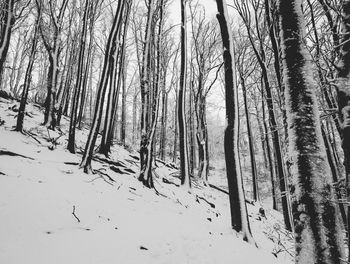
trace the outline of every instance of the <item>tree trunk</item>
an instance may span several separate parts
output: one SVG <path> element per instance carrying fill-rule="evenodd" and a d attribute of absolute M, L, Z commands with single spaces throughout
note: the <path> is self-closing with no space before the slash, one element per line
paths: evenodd
<path fill-rule="evenodd" d="M 157 62 L 156 63 L 154 86 L 151 85 L 151 77 L 150 70 L 151 64 L 150 60 L 152 35 L 151 28 L 152 20 L 154 9 L 153 5 L 153 0 L 149 0 L 149 6 L 147 24 L 146 30 L 142 64 L 141 93 L 142 106 L 141 119 L 141 142 L 140 146 L 141 168 L 139 179 L 146 187 L 153 188 L 152 166 L 154 139 L 158 117 L 159 103 L 159 88 L 161 79 L 160 76 L 160 47 L 163 29 L 164 1 L 161 0 L 159 4 L 159 13 L 160 15 L 159 20 L 158 37 L 156 47 Z M 150 88 L 153 87 L 153 92 Z M 152 111 L 150 113 L 145 111 Z"/>
<path fill-rule="evenodd" d="M 236 80 L 233 43 L 231 29 L 227 20 L 228 16 L 227 5 L 225 0 L 216 0 L 218 12 L 217 17 L 220 25 L 223 47 L 223 55 L 225 74 L 225 82 L 226 112 L 227 126 L 225 130 L 224 142 L 225 148 L 225 159 L 226 163 L 229 192 L 231 215 L 231 222 L 233 229 L 238 232 L 242 232 L 244 240 L 255 244 L 254 240 L 251 234 L 246 204 L 242 177 L 241 173 L 238 149 L 239 122 L 238 103 L 238 92 Z"/>
<path fill-rule="evenodd" d="M 343 37 L 341 43 L 340 57 L 338 67 L 337 90 L 338 88 L 338 105 L 339 119 L 341 126 L 341 131 L 342 147 L 344 154 L 344 162 L 346 182 L 347 208 L 348 220 L 347 218 L 348 234 L 348 246 L 350 242 L 350 236 L 349 232 L 350 224 L 350 88 L 349 90 L 350 62 L 350 0 L 344 0 L 342 6 L 342 29 L 341 34 Z M 350 262 L 350 247 L 349 247 L 348 257 Z"/>
<path fill-rule="evenodd" d="M 83 77 L 84 59 L 87 28 L 87 24 L 89 9 L 89 0 L 85 0 L 85 6 L 83 18 L 83 22 L 81 35 L 80 39 L 78 65 L 77 74 L 74 92 L 73 98 L 70 118 L 69 133 L 67 149 L 72 153 L 75 153 L 75 136 L 76 122 L 77 114 L 79 103 L 79 100 L 81 89 Z"/>
<path fill-rule="evenodd" d="M 179 139 L 180 153 L 180 163 L 181 179 L 181 183 L 184 187 L 189 189 L 191 186 L 190 175 L 189 171 L 188 148 L 187 132 L 185 110 L 185 105 L 186 85 L 187 63 L 187 38 L 186 36 L 187 32 L 186 11 L 186 0 L 181 0 L 181 65 L 180 82 L 178 100 L 178 106 L 177 110 L 178 114 Z"/>
<path fill-rule="evenodd" d="M 245 85 L 245 81 L 242 75 L 240 75 L 242 89 L 244 102 L 244 106 L 246 118 L 246 122 L 247 128 L 249 147 L 250 153 L 251 168 L 252 172 L 253 198 L 256 202 L 260 200 L 259 196 L 258 179 L 256 163 L 255 158 L 255 151 L 252 132 L 251 130 L 250 117 L 248 107 L 247 97 L 247 93 Z"/>
<path fill-rule="evenodd" d="M 333 183 L 338 183 L 339 180 L 338 169 L 334 160 L 334 156 L 333 156 L 329 139 L 329 135 L 327 135 L 324 127 L 321 123 L 322 136 L 325 143 L 326 153 L 327 151 L 327 157 L 331 170 Z M 342 202 L 343 198 L 340 190 L 336 189 L 336 196 L 337 196 L 340 213 L 342 218 L 345 229 L 346 231 L 347 229 L 347 218 L 345 210 L 344 205 Z"/>
<path fill-rule="evenodd" d="M 289 155 L 291 164 L 290 169 L 293 183 L 292 194 L 292 206 L 295 229 L 296 263 L 300 264 L 305 263 L 331 264 L 340 263 L 344 256 L 344 246 L 337 207 L 334 201 L 334 194 L 331 184 L 331 170 L 327 158 L 325 146 L 322 137 L 316 94 L 316 86 L 312 78 L 311 58 L 304 44 L 305 30 L 304 16 L 301 8 L 302 0 L 279 0 L 279 8 L 281 33 L 281 44 L 282 52 L 286 101 L 289 142 Z"/>
<path fill-rule="evenodd" d="M 55 108 L 56 96 L 57 90 L 56 89 L 58 73 L 58 51 L 57 51 L 52 54 L 49 54 L 49 63 L 50 63 L 47 76 L 47 93 L 45 102 L 45 106 L 44 119 L 43 125 L 49 124 L 49 128 L 54 130 L 56 126 L 57 122 L 56 112 Z"/>
<path fill-rule="evenodd" d="M 11 36 L 12 27 L 15 21 L 15 18 L 13 12 L 15 0 L 4 0 L 1 6 L 2 10 L 0 11 L 2 14 L 1 24 L 0 45 L 0 80 L 3 80 L 4 65 L 5 63 L 7 54 L 9 47 Z"/>
<path fill-rule="evenodd" d="M 124 1 L 119 1 L 116 13 L 107 43 L 106 48 L 101 76 L 97 93 L 96 97 L 96 101 L 93 120 L 85 148 L 82 160 L 79 166 L 84 169 L 84 172 L 88 173 L 92 171 L 91 164 L 94 148 L 99 130 L 101 122 L 103 109 L 103 104 L 105 97 L 109 74 L 110 74 L 110 57 L 111 55 L 118 45 L 118 35 L 119 35 L 122 22 L 122 12 L 124 5 Z"/>
<path fill-rule="evenodd" d="M 168 112 L 168 94 L 166 91 L 165 87 L 165 83 L 164 83 L 162 88 L 162 112 L 161 117 L 162 115 L 161 121 L 162 127 L 161 125 L 160 140 L 160 159 L 164 161 L 165 161 L 166 146 L 167 138 L 166 140 L 167 132 L 167 124 L 168 116 L 167 118 Z"/>
<path fill-rule="evenodd" d="M 28 65 L 26 71 L 24 83 L 23 87 L 21 100 L 17 117 L 17 121 L 15 130 L 18 131 L 22 132 L 23 128 L 23 122 L 25 114 L 25 109 L 27 101 L 30 86 L 32 77 L 32 71 L 35 59 L 35 55 L 37 47 L 38 37 L 38 32 L 39 24 L 41 13 L 41 9 L 39 9 L 38 16 L 35 25 L 35 27 L 32 40 L 31 52 L 30 52 Z"/>

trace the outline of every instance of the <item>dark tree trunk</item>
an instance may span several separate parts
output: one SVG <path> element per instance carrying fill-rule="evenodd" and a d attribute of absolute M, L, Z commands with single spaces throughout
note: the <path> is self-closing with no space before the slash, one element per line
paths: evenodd
<path fill-rule="evenodd" d="M 175 128 L 174 133 L 174 138 L 173 151 L 173 155 L 172 160 L 175 165 L 177 160 L 177 156 L 178 142 L 177 144 L 178 138 L 178 121 L 177 123 L 178 117 L 178 110 L 177 112 L 178 104 L 178 92 L 176 91 L 175 109 L 174 128 Z"/>
<path fill-rule="evenodd" d="M 123 77 L 122 84 L 122 95 L 121 114 L 121 120 L 120 137 L 120 141 L 123 146 L 127 145 L 126 144 L 126 103 L 126 69 L 125 61 L 122 66 L 123 67 L 122 71 L 122 79 Z"/>
<path fill-rule="evenodd" d="M 291 218 L 290 209 L 289 193 L 283 160 L 282 159 L 282 154 L 280 138 L 275 111 L 275 108 L 273 100 L 271 86 L 269 81 L 267 64 L 266 63 L 266 57 L 264 45 L 261 35 L 257 15 L 257 11 L 258 10 L 254 9 L 255 13 L 255 23 L 258 39 L 259 48 L 257 47 L 252 37 L 251 29 L 250 27 L 252 24 L 249 19 L 247 21 L 247 15 L 240 6 L 240 3 L 237 7 L 240 15 L 245 21 L 245 25 L 247 30 L 248 36 L 250 42 L 257 59 L 262 72 L 263 83 L 266 94 L 266 99 L 268 110 L 269 116 L 270 128 L 272 136 L 273 146 L 275 151 L 276 163 L 276 170 L 278 177 L 282 200 L 282 206 L 285 225 L 288 230 L 292 231 L 293 227 Z M 248 7 L 245 5 L 246 9 Z M 286 124 L 284 127 L 286 128 Z"/>
<path fill-rule="evenodd" d="M 226 108 L 226 112 L 227 126 L 225 130 L 224 144 L 225 146 L 225 157 L 228 183 L 231 214 L 231 223 L 234 230 L 243 234 L 243 239 L 251 243 L 255 243 L 251 233 L 248 216 L 241 172 L 238 149 L 239 122 L 238 103 L 238 92 L 236 80 L 236 74 L 234 68 L 234 52 L 231 28 L 227 20 L 228 18 L 227 5 L 225 0 L 216 0 L 218 12 L 217 17 L 220 25 L 223 47 L 223 55 L 225 74 L 225 86 Z"/>
<path fill-rule="evenodd" d="M 117 47 L 118 35 L 119 35 L 122 22 L 122 12 L 124 5 L 124 1 L 119 1 L 116 13 L 107 43 L 106 48 L 101 76 L 97 93 L 94 114 L 91 127 L 80 166 L 84 169 L 84 172 L 88 173 L 92 170 L 91 166 L 91 162 L 95 145 L 101 122 L 103 109 L 103 104 L 106 92 L 108 82 L 108 78 L 110 73 L 110 64 L 111 62 L 110 57 L 111 55 Z"/>
<path fill-rule="evenodd" d="M 57 94 L 57 83 L 59 68 L 59 60 L 61 48 L 60 37 L 61 34 L 64 14 L 69 0 L 63 0 L 59 10 L 59 14 L 56 18 L 56 14 L 51 10 L 52 6 L 50 6 L 51 13 L 50 14 L 54 29 L 53 30 L 52 36 L 48 36 L 43 32 L 43 28 L 41 24 L 39 28 L 42 40 L 49 57 L 49 67 L 47 79 L 47 93 L 45 103 L 45 107 L 44 120 L 43 125 L 48 125 L 48 128 L 54 130 L 57 124 L 57 110 L 56 106 Z M 43 8 L 37 0 L 37 9 Z"/>
<path fill-rule="evenodd" d="M 209 160 L 208 139 L 208 135 L 206 117 L 206 98 L 203 94 L 203 90 L 199 88 L 199 93 L 196 104 L 197 127 L 197 134 L 198 156 L 198 177 L 203 181 L 204 185 L 208 185 L 209 164 Z"/>
<path fill-rule="evenodd" d="M 0 79 L 2 82 L 3 78 L 4 66 L 9 47 L 11 36 L 12 26 L 14 25 L 15 19 L 13 12 L 15 0 L 5 0 L 1 5 L 1 22 L 0 47 Z"/>
<path fill-rule="evenodd" d="M 150 60 L 152 36 L 152 29 L 151 31 L 153 13 L 154 11 L 153 0 L 149 0 L 148 16 L 145 37 L 145 43 L 143 53 L 141 76 L 141 101 L 142 105 L 141 120 L 141 136 L 140 153 L 141 167 L 140 174 L 138 179 L 147 187 L 152 188 L 154 187 L 152 172 L 154 140 L 158 116 L 159 100 L 159 91 L 158 91 L 160 79 L 160 46 L 162 35 L 164 8 L 163 10 L 164 1 L 161 0 L 159 4 L 160 9 L 159 10 L 160 13 L 158 33 L 158 38 L 156 46 L 157 54 L 157 65 L 155 70 L 156 78 L 154 85 L 151 84 L 151 76 L 150 72 L 151 62 Z M 155 89 L 152 91 L 151 87 Z"/>
<path fill-rule="evenodd" d="M 41 13 L 41 9 L 39 9 L 38 12 L 38 16 L 35 25 L 35 27 L 32 40 L 31 51 L 29 56 L 29 60 L 28 65 L 26 71 L 24 83 L 23 87 L 21 100 L 17 117 L 17 121 L 15 130 L 21 132 L 22 132 L 23 128 L 23 122 L 25 114 L 25 109 L 27 101 L 29 91 L 30 83 L 31 85 L 32 73 L 33 65 L 35 60 L 36 48 L 37 50 L 38 34 L 39 24 Z"/>
<path fill-rule="evenodd" d="M 91 61 L 93 46 L 93 35 L 94 34 L 90 33 L 90 37 L 87 54 L 87 59 L 84 71 L 84 75 L 83 79 L 81 96 L 77 122 L 78 122 L 78 128 L 81 129 L 82 123 L 83 118 L 86 107 L 87 90 L 88 84 L 89 75 L 91 75 L 92 74 L 91 69 L 92 62 Z M 91 32 L 93 32 L 93 28 L 90 28 Z"/>
<path fill-rule="evenodd" d="M 187 132 L 185 110 L 185 106 L 186 84 L 187 62 L 187 40 L 186 33 L 187 35 L 186 8 L 186 0 L 181 0 L 181 60 L 180 81 L 177 110 L 178 114 L 179 139 L 180 159 L 181 183 L 186 189 L 191 187 L 190 175 L 189 170 L 188 147 Z"/>
<path fill-rule="evenodd" d="M 343 36 L 338 67 L 337 90 L 338 88 L 338 103 L 339 119 L 341 126 L 342 130 L 341 131 L 342 147 L 344 154 L 344 162 L 346 181 L 347 209 L 348 218 L 347 219 L 347 225 L 350 229 L 350 91 L 349 87 L 350 65 L 350 0 L 344 0 L 342 6 L 342 28 L 341 35 Z M 348 231 L 348 244 L 349 246 L 350 240 L 349 228 Z M 349 249 L 349 253 L 348 257 L 350 262 L 350 246 Z"/>
<path fill-rule="evenodd" d="M 44 125 L 48 124 L 50 129 L 54 130 L 57 124 L 57 119 L 55 107 L 56 97 L 57 91 L 56 89 L 58 73 L 58 55 L 56 51 L 54 54 L 49 54 L 49 63 L 50 63 L 47 76 L 47 93 L 45 103 L 44 121 L 43 124 Z"/>
<path fill-rule="evenodd" d="M 333 182 L 336 183 L 339 181 L 338 169 L 334 160 L 334 158 L 331 147 L 329 139 L 329 135 L 327 135 L 324 127 L 321 123 L 322 136 L 325 143 L 326 150 L 327 154 L 327 158 L 331 169 Z M 346 212 L 344 206 L 345 205 L 341 202 L 343 198 L 341 194 L 341 191 L 336 189 L 336 196 L 337 196 L 340 213 L 342 218 L 345 229 L 347 230 L 347 219 Z"/>
<path fill-rule="evenodd" d="M 167 135 L 167 131 L 168 109 L 168 94 L 166 91 L 165 87 L 165 83 L 164 83 L 162 88 L 162 112 L 161 117 L 162 115 L 161 121 L 162 127 L 161 125 L 160 140 L 160 159 L 164 161 L 165 161 L 166 146 L 167 138 L 166 140 Z"/>
<path fill-rule="evenodd" d="M 258 179 L 256 163 L 255 158 L 255 151 L 252 132 L 251 129 L 250 118 L 249 109 L 248 111 L 247 93 L 245 83 L 245 81 L 242 75 L 240 75 L 241 84 L 242 88 L 244 102 L 244 106 L 246 118 L 246 122 L 247 128 L 249 147 L 250 153 L 251 168 L 252 172 L 253 198 L 256 202 L 260 200 L 259 196 Z"/>
<path fill-rule="evenodd" d="M 327 158 L 325 146 L 322 136 L 316 94 L 316 86 L 312 78 L 312 68 L 310 63 L 311 59 L 304 42 L 305 32 L 304 16 L 301 8 L 302 0 L 279 0 L 279 6 L 281 37 L 281 43 L 286 92 L 286 101 L 288 124 L 290 168 L 293 183 L 292 194 L 292 206 L 295 230 L 296 264 L 307 263 L 330 264 L 340 263 L 344 256 L 344 247 L 337 206 L 334 201 L 334 194 L 331 184 L 331 170 Z"/>
<path fill-rule="evenodd" d="M 89 9 L 89 0 L 85 0 L 85 6 L 83 18 L 82 33 L 81 31 L 79 50 L 78 66 L 75 86 L 73 98 L 70 118 L 69 133 L 67 149 L 72 153 L 75 153 L 75 137 L 76 121 L 78 108 L 79 104 L 79 100 L 81 89 L 83 77 L 84 59 L 85 49 L 85 45 L 87 29 L 87 24 Z"/>

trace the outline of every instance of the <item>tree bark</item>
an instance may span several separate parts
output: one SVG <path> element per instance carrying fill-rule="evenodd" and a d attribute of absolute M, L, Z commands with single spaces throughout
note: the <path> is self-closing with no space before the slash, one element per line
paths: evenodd
<path fill-rule="evenodd" d="M 185 111 L 186 85 L 187 63 L 187 31 L 186 0 L 181 0 L 181 60 L 180 81 L 177 110 L 178 114 L 179 141 L 180 157 L 181 184 L 181 185 L 188 189 L 191 187 L 191 183 L 189 170 L 188 147 L 187 131 Z"/>
<path fill-rule="evenodd" d="M 349 85 L 350 75 L 350 10 L 350 0 L 344 0 L 342 6 L 342 29 L 341 33 L 342 37 L 342 43 L 340 51 L 340 56 L 338 66 L 337 91 L 338 93 L 338 105 L 339 119 L 341 126 L 341 131 L 342 147 L 344 154 L 344 161 L 346 186 L 347 204 L 347 212 L 348 216 L 347 220 L 348 232 L 348 244 L 349 246 L 350 238 L 349 230 L 350 226 L 350 89 Z M 350 262 L 350 255 L 349 253 L 348 258 Z M 350 247 L 348 252 L 350 253 Z"/>
<path fill-rule="evenodd" d="M 118 45 L 118 35 L 119 35 L 122 22 L 122 11 L 124 2 L 119 1 L 117 9 L 107 43 L 105 52 L 104 61 L 96 97 L 96 101 L 93 120 L 89 134 L 86 144 L 85 149 L 82 160 L 79 166 L 84 169 L 84 172 L 88 173 L 92 171 L 91 162 L 96 141 L 98 135 L 102 117 L 103 109 L 103 104 L 106 92 L 108 82 L 108 78 L 110 73 L 110 64 L 111 62 L 110 57 Z"/>
<path fill-rule="evenodd" d="M 25 114 L 25 109 L 27 101 L 30 86 L 32 77 L 32 71 L 35 59 L 35 56 L 37 48 L 38 36 L 39 24 L 41 13 L 41 9 L 39 9 L 37 19 L 35 25 L 32 41 L 31 50 L 29 57 L 29 60 L 28 65 L 26 71 L 24 83 L 23 87 L 21 100 L 17 117 L 17 121 L 15 130 L 21 132 L 23 131 L 23 122 Z"/>
<path fill-rule="evenodd" d="M 217 17 L 220 25 L 223 47 L 223 55 L 225 74 L 225 82 L 226 112 L 227 126 L 225 130 L 224 142 L 225 144 L 225 157 L 228 183 L 231 214 L 231 222 L 233 229 L 238 232 L 242 232 L 244 240 L 255 244 L 255 242 L 251 234 L 246 204 L 242 177 L 239 158 L 238 147 L 239 124 L 238 101 L 238 92 L 236 80 L 233 43 L 231 29 L 227 20 L 228 16 L 227 5 L 225 0 L 216 0 L 218 12 Z"/>
<path fill-rule="evenodd" d="M 84 59 L 85 50 L 85 46 L 87 31 L 87 23 L 89 12 L 89 0 L 85 0 L 85 6 L 83 18 L 83 22 L 81 34 L 80 39 L 79 51 L 78 64 L 77 74 L 74 92 L 71 111 L 70 119 L 69 132 L 67 149 L 72 153 L 75 153 L 75 134 L 77 114 L 79 103 L 79 100 L 81 89 L 83 79 Z"/>
<path fill-rule="evenodd" d="M 327 158 L 325 146 L 322 137 L 316 94 L 316 86 L 312 78 L 310 56 L 304 44 L 305 31 L 304 16 L 301 8 L 302 0 L 280 0 L 279 4 L 281 44 L 282 52 L 286 101 L 289 143 L 290 170 L 293 184 L 292 191 L 292 205 L 295 230 L 296 264 L 307 263 L 330 264 L 340 263 L 344 256 L 344 247 L 338 212 L 331 183 L 331 170 Z"/>
<path fill-rule="evenodd" d="M 5 0 L 2 5 L 2 11 L 1 9 L 2 17 L 1 23 L 0 46 L 0 81 L 4 80 L 3 79 L 4 66 L 9 47 L 11 36 L 12 26 L 14 25 L 15 19 L 13 12 L 15 0 Z"/>
<path fill-rule="evenodd" d="M 247 131 L 248 135 L 248 139 L 250 154 L 250 158 L 252 174 L 253 195 L 253 199 L 256 201 L 260 200 L 259 196 L 258 179 L 256 163 L 255 158 L 255 151 L 252 132 L 251 129 L 250 116 L 248 108 L 247 93 L 246 87 L 245 85 L 245 81 L 242 75 L 240 75 L 241 84 L 242 88 L 244 102 L 244 106 L 246 118 Z"/>

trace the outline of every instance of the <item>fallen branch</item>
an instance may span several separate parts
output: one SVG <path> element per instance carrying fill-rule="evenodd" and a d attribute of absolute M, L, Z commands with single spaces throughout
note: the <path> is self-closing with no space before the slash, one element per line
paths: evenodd
<path fill-rule="evenodd" d="M 181 186 L 180 185 L 168 180 L 169 179 L 163 178 L 162 177 L 162 182 L 167 184 L 171 184 L 176 186 L 177 187 Z"/>
<path fill-rule="evenodd" d="M 13 156 L 17 156 L 28 159 L 33 160 L 35 159 L 27 156 L 25 156 L 20 154 L 5 150 L 0 150 L 0 156 L 3 155 Z"/>
<path fill-rule="evenodd" d="M 76 218 L 79 223 L 81 222 L 79 218 L 76 216 L 75 211 L 75 205 L 73 205 L 73 210 L 72 215 Z"/>
<path fill-rule="evenodd" d="M 196 199 L 198 203 L 200 198 L 202 200 L 204 201 L 210 205 L 212 207 L 210 208 L 215 208 L 215 204 L 214 204 L 210 202 L 206 199 L 203 197 L 196 195 Z"/>
<path fill-rule="evenodd" d="M 229 195 L 229 192 L 212 184 L 209 183 L 209 186 L 212 188 L 224 193 L 228 195 Z"/>
<path fill-rule="evenodd" d="M 111 182 L 115 182 L 116 181 L 107 174 L 97 169 L 93 171 L 97 173 L 98 173 L 105 181 L 111 185 L 113 185 L 113 184 L 107 181 L 106 181 L 103 176 L 107 177 Z"/>
<path fill-rule="evenodd" d="M 42 144 L 41 141 L 38 140 L 32 133 L 28 131 L 25 131 L 23 132 L 32 138 L 40 144 Z"/>

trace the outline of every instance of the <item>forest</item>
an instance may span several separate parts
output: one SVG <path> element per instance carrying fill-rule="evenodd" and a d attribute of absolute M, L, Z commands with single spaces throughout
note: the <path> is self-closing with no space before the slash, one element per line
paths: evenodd
<path fill-rule="evenodd" d="M 270 263 L 325 264 L 350 263 L 350 0 L 36 0 L 0 0 L 0 194 L 0 263 L 7 263 L 153 263 Z M 137 252 L 130 249 L 139 237 L 151 244 L 137 246 Z M 106 227 L 118 220 L 125 229 L 115 226 L 111 232 Z M 248 260 L 248 256 L 260 251 L 267 255 Z M 95 247 L 81 246 L 85 240 L 99 245 Z M 81 229 L 95 235 L 88 238 L 81 234 Z M 31 221 L 27 231 L 22 222 Z M 66 253 L 77 246 L 76 253 Z M 162 239 L 162 231 L 170 237 Z M 39 254 L 41 244 L 46 249 Z M 123 235 L 112 235 L 116 230 Z M 21 244 L 31 244 L 28 249 Z"/>

